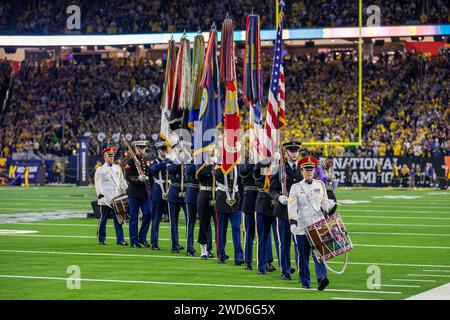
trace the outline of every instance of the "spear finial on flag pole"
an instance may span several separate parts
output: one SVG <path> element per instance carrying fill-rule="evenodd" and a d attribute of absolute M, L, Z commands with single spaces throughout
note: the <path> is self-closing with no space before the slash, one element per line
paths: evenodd
<path fill-rule="evenodd" d="M 211 26 L 211 29 L 217 29 L 217 27 L 214 21 Z"/>

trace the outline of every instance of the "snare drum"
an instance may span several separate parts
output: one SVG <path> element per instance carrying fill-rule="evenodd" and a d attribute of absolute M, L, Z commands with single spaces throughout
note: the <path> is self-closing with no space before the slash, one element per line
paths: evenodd
<path fill-rule="evenodd" d="M 112 205 L 117 218 L 119 223 L 121 224 L 128 223 L 129 219 L 129 209 L 128 196 L 125 194 L 114 197 L 112 200 Z"/>
<path fill-rule="evenodd" d="M 339 214 L 336 213 L 320 220 L 305 228 L 305 233 L 312 247 L 317 260 L 325 264 L 327 260 L 345 253 L 346 255 L 345 264 L 343 269 L 340 273 L 333 270 L 327 265 L 325 266 L 333 272 L 339 274 L 343 272 L 347 264 L 347 252 L 351 250 L 353 246 L 342 219 Z"/>

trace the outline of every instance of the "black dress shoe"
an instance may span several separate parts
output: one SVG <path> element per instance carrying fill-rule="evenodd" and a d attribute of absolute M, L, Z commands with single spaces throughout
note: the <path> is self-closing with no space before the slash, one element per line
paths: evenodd
<path fill-rule="evenodd" d="M 305 289 L 310 289 L 310 286 L 308 286 L 302 285 L 302 288 Z"/>
<path fill-rule="evenodd" d="M 262 270 L 258 270 L 257 273 L 259 275 L 266 275 L 266 271 Z"/>
<path fill-rule="evenodd" d="M 244 259 L 237 259 L 239 260 L 235 260 L 235 265 L 241 265 L 245 262 Z"/>
<path fill-rule="evenodd" d="M 208 256 L 206 255 L 202 255 L 199 257 L 203 260 L 207 260 L 208 258 Z"/>
<path fill-rule="evenodd" d="M 107 244 L 103 241 L 99 241 L 99 245 L 105 245 Z"/>
<path fill-rule="evenodd" d="M 179 245 L 178 246 L 178 250 L 182 250 L 185 248 L 183 246 Z"/>
<path fill-rule="evenodd" d="M 179 253 L 179 250 L 178 249 L 174 249 L 173 251 L 172 249 L 172 253 Z"/>
<path fill-rule="evenodd" d="M 252 264 L 250 263 L 246 263 L 245 268 L 245 270 L 252 270 Z"/>
<path fill-rule="evenodd" d="M 267 272 L 271 272 L 276 271 L 276 269 L 271 263 L 267 263 L 266 268 L 265 272 L 266 271 Z"/>
<path fill-rule="evenodd" d="M 221 264 L 225 264 L 225 260 L 220 260 L 219 258 L 218 263 Z"/>
<path fill-rule="evenodd" d="M 145 247 L 149 248 L 152 246 L 146 241 L 141 242 L 140 240 L 139 244 Z"/>
<path fill-rule="evenodd" d="M 325 277 L 318 280 L 318 290 L 321 291 L 322 291 L 328 286 L 329 282 L 329 281 L 327 277 Z"/>
<path fill-rule="evenodd" d="M 138 243 L 134 243 L 136 244 L 132 244 L 131 247 L 134 248 L 142 248 L 142 246 Z"/>
<path fill-rule="evenodd" d="M 151 250 L 161 251 L 160 247 L 156 245 L 151 245 Z"/>
<path fill-rule="evenodd" d="M 282 274 L 281 279 L 284 280 L 291 280 L 291 278 L 290 274 Z"/>
<path fill-rule="evenodd" d="M 124 246 L 128 246 L 128 243 L 124 241 L 120 242 L 118 242 L 117 245 Z"/>
<path fill-rule="evenodd" d="M 225 259 L 228 260 L 229 258 L 229 256 L 227 255 L 225 255 Z"/>
<path fill-rule="evenodd" d="M 293 274 L 295 272 L 295 268 L 291 268 L 290 270 L 290 274 Z"/>
<path fill-rule="evenodd" d="M 187 252 L 187 256 L 195 257 L 195 254 L 192 252 Z"/>
<path fill-rule="evenodd" d="M 210 258 L 214 258 L 215 257 L 213 253 L 212 252 L 208 252 L 208 253 L 207 257 Z"/>

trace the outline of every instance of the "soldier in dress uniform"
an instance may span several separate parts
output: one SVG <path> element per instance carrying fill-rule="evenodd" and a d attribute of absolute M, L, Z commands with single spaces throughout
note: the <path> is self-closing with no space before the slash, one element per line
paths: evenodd
<path fill-rule="evenodd" d="M 150 247 L 150 245 L 147 241 L 147 235 L 151 221 L 151 212 L 150 197 L 151 183 L 150 160 L 146 154 L 147 141 L 136 141 L 131 144 L 133 144 L 136 157 L 139 163 L 136 164 L 134 160 L 130 158 L 126 167 L 126 179 L 128 182 L 128 187 L 127 192 L 130 210 L 129 229 L 131 246 L 134 248 Z M 138 227 L 139 213 L 140 209 L 142 213 L 142 223 L 138 234 Z M 142 170 L 142 174 L 139 174 L 137 165 L 139 165 Z"/>
<path fill-rule="evenodd" d="M 215 257 L 212 253 L 212 234 L 211 219 L 216 227 L 216 223 L 214 207 L 215 201 L 212 196 L 212 192 L 215 187 L 213 176 L 213 167 L 217 161 L 215 157 L 212 157 L 207 159 L 203 165 L 197 164 L 195 165 L 196 173 L 200 186 L 197 204 L 197 211 L 199 219 L 199 226 L 198 243 L 200 244 L 201 252 L 200 258 L 204 260 Z"/>
<path fill-rule="evenodd" d="M 105 245 L 106 235 L 106 226 L 108 217 L 110 213 L 113 213 L 115 232 L 116 230 L 116 240 L 118 245 L 128 245 L 124 239 L 124 235 L 122 226 L 119 222 L 113 210 L 112 203 L 113 198 L 125 193 L 127 188 L 127 184 L 123 175 L 123 172 L 121 167 L 113 163 L 116 150 L 116 147 L 108 147 L 103 150 L 104 164 L 96 169 L 95 176 L 95 187 L 98 199 L 98 205 L 100 206 L 101 216 L 99 221 L 98 236 L 99 245 Z"/>
<path fill-rule="evenodd" d="M 159 251 L 160 249 L 158 242 L 159 238 L 159 227 L 163 214 L 167 214 L 168 210 L 167 197 L 167 191 L 168 177 L 165 172 L 170 161 L 166 158 L 167 154 L 167 146 L 165 141 L 158 141 L 155 145 L 157 152 L 157 157 L 150 166 L 152 175 L 154 179 L 154 183 L 152 187 L 151 198 L 152 211 L 151 244 L 151 249 Z"/>
<path fill-rule="evenodd" d="M 242 220 L 242 215 L 240 208 L 241 195 L 239 193 L 239 183 L 238 167 L 234 166 L 232 170 L 228 174 L 224 175 L 220 166 L 216 164 L 214 171 L 216 178 L 217 186 L 217 190 L 215 202 L 215 206 L 217 225 L 217 238 L 216 242 L 218 249 L 218 262 L 222 264 L 227 260 L 225 251 L 226 243 L 226 237 L 229 221 L 231 222 L 234 251 L 234 259 L 235 265 L 241 265 L 244 261 L 243 253 L 240 234 L 240 227 Z"/>
<path fill-rule="evenodd" d="M 174 154 L 172 161 L 168 164 L 169 180 L 170 180 L 168 193 L 169 213 L 170 232 L 172 252 L 177 253 L 185 248 L 179 244 L 178 227 L 180 209 L 182 208 L 185 215 L 185 221 L 187 221 L 186 214 L 187 211 L 185 201 L 185 188 L 184 183 L 181 187 L 182 179 L 184 180 L 184 173 L 182 173 L 182 165 L 184 170 L 184 163 L 187 162 L 187 157 L 181 146 L 178 146 L 173 149 Z"/>
<path fill-rule="evenodd" d="M 282 193 L 282 186 L 281 169 L 271 177 L 270 184 L 270 197 L 275 201 L 274 214 L 276 218 L 277 234 L 279 249 L 279 262 L 281 269 L 281 278 L 284 280 L 291 280 L 291 273 L 296 272 L 291 266 L 291 250 L 292 236 L 290 230 L 287 208 L 288 200 L 288 195 L 292 185 L 302 180 L 301 170 L 298 166 L 299 151 L 301 143 L 297 141 L 290 141 L 283 144 L 283 146 L 286 150 L 285 174 L 286 176 L 286 186 L 287 195 Z"/>
<path fill-rule="evenodd" d="M 186 211 L 187 209 L 186 216 L 187 217 L 186 226 L 187 233 L 186 240 L 186 252 L 188 256 L 195 256 L 194 241 L 194 233 L 196 221 L 197 211 L 197 204 L 199 189 L 199 183 L 196 174 L 195 165 L 192 157 L 189 162 L 190 163 L 185 164 L 185 181 L 186 191 L 185 195 Z"/>
<path fill-rule="evenodd" d="M 310 288 L 309 258 L 311 254 L 311 246 L 305 234 L 304 228 L 310 226 L 317 220 L 323 218 L 322 211 L 328 212 L 337 205 L 334 201 L 328 199 L 325 184 L 319 180 L 313 179 L 315 167 L 318 165 L 318 160 L 311 156 L 307 156 L 299 161 L 303 178 L 301 182 L 292 185 L 289 196 L 288 203 L 288 213 L 291 232 L 294 236 L 295 248 L 299 257 L 298 261 L 299 277 L 303 288 Z M 319 263 L 313 252 L 313 256 L 318 286 L 318 290 L 324 290 L 329 283 L 326 268 L 323 263 Z"/>
<path fill-rule="evenodd" d="M 277 270 L 272 264 L 273 258 L 272 244 L 270 230 L 272 229 L 274 236 L 276 234 L 276 222 L 273 215 L 274 204 L 269 194 L 270 180 L 268 173 L 264 174 L 263 173 L 264 168 L 269 169 L 271 163 L 274 159 L 274 157 L 269 157 L 255 164 L 253 172 L 253 177 L 258 188 L 258 192 L 255 204 L 255 214 L 254 212 L 255 229 L 257 236 L 257 273 L 263 275 L 267 272 L 272 272 Z M 278 257 L 278 239 L 274 237 L 276 247 L 277 255 Z"/>

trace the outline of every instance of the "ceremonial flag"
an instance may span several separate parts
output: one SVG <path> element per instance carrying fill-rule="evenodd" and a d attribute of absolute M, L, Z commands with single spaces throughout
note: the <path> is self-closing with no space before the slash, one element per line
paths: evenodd
<path fill-rule="evenodd" d="M 243 87 L 244 103 L 248 102 L 250 107 L 249 118 L 250 143 L 249 150 L 249 154 L 251 159 L 256 162 L 259 161 L 259 157 L 261 149 L 260 143 L 263 132 L 262 111 L 263 89 L 263 72 L 261 62 L 260 18 L 259 20 L 259 15 L 252 15 L 247 16 L 246 23 L 246 32 L 244 56 L 243 83 Z"/>
<path fill-rule="evenodd" d="M 169 147 L 173 146 L 172 145 L 169 139 L 171 135 L 169 125 L 170 109 L 172 108 L 174 95 L 175 75 L 175 40 L 169 40 L 166 60 L 165 79 L 162 96 L 161 109 L 160 135 L 163 140 L 164 139 Z"/>
<path fill-rule="evenodd" d="M 221 79 L 226 83 L 225 96 L 225 104 L 224 127 L 222 154 L 221 169 L 224 175 L 229 174 L 240 160 L 240 130 L 239 111 L 237 95 L 237 87 L 235 61 L 233 30 L 233 23 L 231 19 L 225 19 L 222 29 L 221 50 Z"/>
<path fill-rule="evenodd" d="M 195 37 L 192 57 L 191 70 L 191 91 L 190 100 L 189 127 L 193 130 L 195 130 L 195 126 L 198 119 L 202 96 L 202 88 L 200 88 L 200 84 L 202 76 L 203 71 L 203 67 L 205 56 L 205 50 L 204 37 L 200 33 Z"/>
<path fill-rule="evenodd" d="M 279 144 L 279 130 L 286 125 L 285 106 L 285 96 L 284 73 L 282 65 L 282 34 L 284 10 L 284 2 L 280 0 L 280 7 L 279 22 L 277 29 L 271 78 L 270 83 L 265 125 L 264 153 L 268 157 L 272 156 L 276 150 Z"/>
<path fill-rule="evenodd" d="M 174 131 L 181 128 L 187 130 L 188 124 L 189 110 L 190 100 L 190 79 L 191 75 L 190 46 L 190 42 L 184 35 L 181 39 L 177 59 L 175 73 L 175 97 L 173 100 L 173 104 L 170 110 L 170 114 L 169 125 L 170 129 Z"/>
<path fill-rule="evenodd" d="M 200 88 L 202 88 L 202 97 L 199 114 L 197 127 L 194 133 L 194 157 L 197 170 L 196 175 L 205 167 L 205 160 L 212 156 L 216 147 L 217 133 L 216 129 L 220 127 L 222 121 L 221 106 L 221 96 L 219 82 L 219 71 L 217 55 L 217 31 L 214 24 L 210 31 L 208 45 L 203 68 L 202 78 L 200 84 Z"/>

